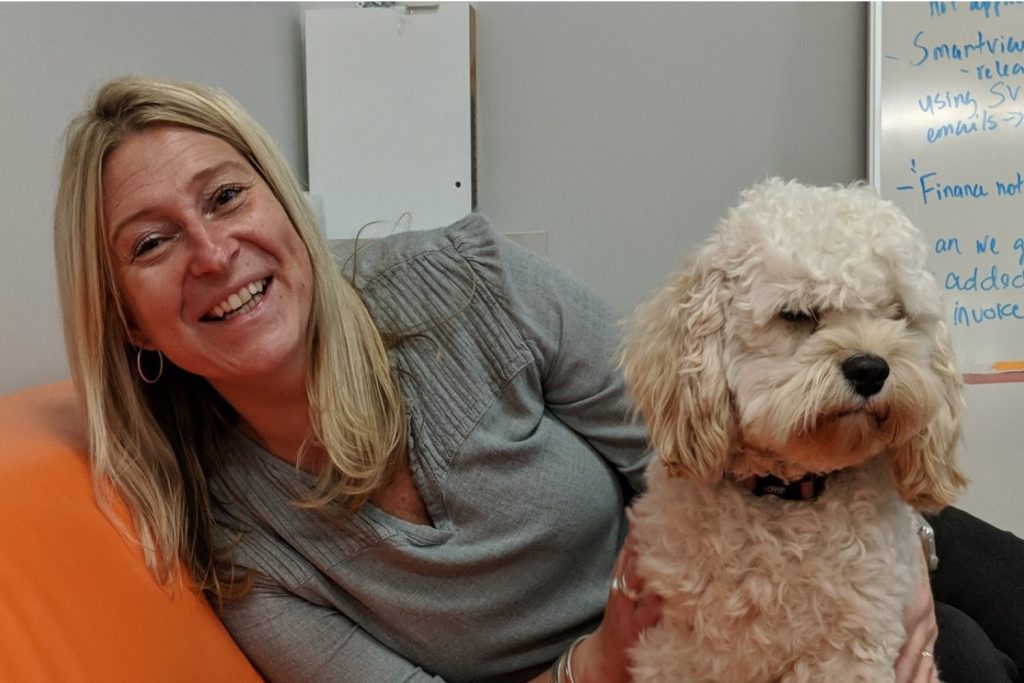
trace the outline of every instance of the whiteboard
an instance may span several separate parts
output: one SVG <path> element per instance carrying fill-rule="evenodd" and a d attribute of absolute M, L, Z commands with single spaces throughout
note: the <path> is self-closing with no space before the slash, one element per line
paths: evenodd
<path fill-rule="evenodd" d="M 1024 358 L 1024 5 L 983 2 L 880 2 L 872 5 L 870 176 L 882 195 L 896 202 L 929 239 L 929 263 L 941 287 L 959 367 L 966 373 L 991 373 L 1024 369 L 1019 362 Z"/>
<path fill-rule="evenodd" d="M 306 10 L 304 20 L 309 189 L 322 211 L 325 232 L 329 238 L 351 238 L 366 224 L 379 221 L 391 225 L 401 218 L 404 228 L 427 229 L 449 224 L 472 212 L 474 192 L 473 162 L 471 9 L 468 3 L 442 3 L 430 5 L 354 6 Z"/>

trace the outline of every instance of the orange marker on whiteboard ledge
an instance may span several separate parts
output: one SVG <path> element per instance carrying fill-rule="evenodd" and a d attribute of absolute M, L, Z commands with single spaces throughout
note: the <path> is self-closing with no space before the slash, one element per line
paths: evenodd
<path fill-rule="evenodd" d="M 1024 371 L 1024 361 L 997 361 L 993 363 L 993 370 L 997 372 L 1009 372 Z"/>

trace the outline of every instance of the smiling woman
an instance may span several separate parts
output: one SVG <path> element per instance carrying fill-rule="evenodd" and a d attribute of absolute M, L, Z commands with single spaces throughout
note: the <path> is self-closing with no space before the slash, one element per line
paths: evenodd
<path fill-rule="evenodd" d="M 157 577 L 172 581 L 181 558 L 192 580 L 205 589 L 239 644 L 269 680 L 626 681 L 627 649 L 658 614 L 658 599 L 641 593 L 629 553 L 622 550 L 626 533 L 625 501 L 638 489 L 648 453 L 645 429 L 629 418 L 631 405 L 615 363 L 615 313 L 568 275 L 495 235 L 480 215 L 436 231 L 394 236 L 360 252 L 355 284 L 343 278 L 293 177 L 270 140 L 230 97 L 206 87 L 129 77 L 108 83 L 69 128 L 55 219 L 55 241 L 69 362 L 88 415 L 94 479 L 101 502 L 110 482 L 129 503 L 141 545 Z"/>
<path fill-rule="evenodd" d="M 288 461 L 300 460 L 314 442 L 327 445 L 338 466 L 322 469 L 318 496 L 339 498 L 354 507 L 381 485 L 404 438 L 403 412 L 380 337 L 359 296 L 337 271 L 299 187 L 271 140 L 232 99 L 216 90 L 142 78 L 115 79 L 99 91 L 92 107 L 70 125 L 55 214 L 55 246 L 69 362 L 89 418 L 94 475 L 101 502 L 107 479 L 128 499 L 149 563 L 158 576 L 169 577 L 183 557 L 194 577 L 215 594 L 231 593 L 233 572 L 218 571 L 213 558 L 211 513 L 206 493 L 206 470 L 221 435 L 239 423 Z M 168 358 L 157 385 L 136 374 L 144 348 Z M 251 285 L 256 291 L 245 313 L 232 301 Z M 377 397 L 374 401 L 350 401 L 352 395 Z M 310 411 L 310 403 L 335 409 Z"/>

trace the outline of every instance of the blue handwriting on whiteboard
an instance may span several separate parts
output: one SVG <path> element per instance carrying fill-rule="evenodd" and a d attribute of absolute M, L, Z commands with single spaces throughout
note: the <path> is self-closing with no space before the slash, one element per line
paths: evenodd
<path fill-rule="evenodd" d="M 1008 290 L 1024 290 L 1024 269 L 1012 272 L 1002 272 L 998 265 L 992 265 L 987 273 L 979 279 L 982 274 L 979 266 L 975 266 L 966 275 L 952 271 L 947 273 L 944 284 L 946 290 L 966 292 L 986 292 Z"/>
<path fill-rule="evenodd" d="M 1012 86 L 1001 80 L 990 86 L 989 91 L 994 97 L 988 105 L 988 108 L 992 109 L 1000 107 L 1008 101 L 1016 102 L 1022 97 L 1022 86 Z"/>
<path fill-rule="evenodd" d="M 930 145 L 948 138 L 954 138 L 984 132 L 995 131 L 998 127 L 998 121 L 986 110 L 982 115 L 981 120 L 970 120 L 975 117 L 961 118 L 949 123 L 927 128 L 925 135 L 926 140 Z"/>
<path fill-rule="evenodd" d="M 895 189 L 901 192 L 918 191 L 923 204 L 948 200 L 983 199 L 992 196 L 988 185 L 980 182 L 952 183 L 939 182 L 939 174 L 934 170 L 919 175 L 916 185 L 909 183 L 898 185 Z M 1024 197 L 1024 172 L 1017 170 L 1013 178 L 1004 180 L 994 180 L 995 197 Z M 941 253 L 952 249 L 939 249 L 939 245 L 947 244 L 945 240 L 939 240 L 936 244 L 936 253 Z M 912 159 L 911 170 L 916 174 L 916 165 Z M 959 254 L 959 246 L 957 242 L 957 250 Z M 1021 246 L 1024 248 L 1024 239 Z"/>
<path fill-rule="evenodd" d="M 969 10 L 972 12 L 979 12 L 984 14 L 985 18 L 989 18 L 993 16 L 999 17 L 1001 13 L 1001 8 L 1009 6 L 1018 6 L 1024 4 L 1024 2 L 1005 2 L 995 1 L 993 2 L 969 2 Z"/>
<path fill-rule="evenodd" d="M 988 253 L 997 255 L 1000 253 L 998 248 L 996 239 L 986 234 L 983 239 L 980 240 L 976 239 L 976 250 L 978 254 L 983 254 Z"/>
<path fill-rule="evenodd" d="M 930 171 L 919 176 L 918 183 L 922 203 L 926 205 L 931 201 L 977 199 L 988 198 L 989 192 L 983 183 L 938 183 L 938 172 Z"/>
<path fill-rule="evenodd" d="M 922 112 L 933 115 L 945 110 L 965 108 L 970 111 L 969 117 L 975 117 L 978 111 L 978 103 L 969 90 L 955 93 L 947 90 L 943 93 L 939 92 L 918 99 L 918 105 Z"/>
<path fill-rule="evenodd" d="M 973 324 L 979 324 L 989 321 L 1017 321 L 1024 320 L 1024 311 L 1021 311 L 1021 304 L 1014 302 L 1001 302 L 986 306 L 973 307 L 969 309 L 958 301 L 954 304 L 953 327 L 969 327 Z"/>
<path fill-rule="evenodd" d="M 980 1 L 975 2 L 970 2 L 968 6 L 970 12 L 975 12 L 984 14 L 984 18 L 999 17 L 1003 7 L 1024 4 L 1023 2 Z M 929 15 L 932 17 L 940 17 L 945 15 L 950 12 L 955 13 L 959 10 L 957 1 L 933 1 L 929 3 Z"/>
<path fill-rule="evenodd" d="M 959 239 L 955 237 L 949 238 L 940 238 L 936 240 L 934 247 L 934 252 L 937 254 L 944 254 L 954 252 L 959 255 L 963 255 L 960 248 Z"/>
<path fill-rule="evenodd" d="M 1005 183 L 1000 181 L 996 181 L 997 196 L 1002 196 L 1011 197 L 1021 195 L 1024 188 L 1024 177 L 1019 170 L 1017 171 L 1015 180 Z"/>
<path fill-rule="evenodd" d="M 1024 64 L 1018 61 L 1012 62 L 1006 62 L 1002 60 L 996 59 L 993 64 L 982 63 L 976 66 L 975 69 L 977 80 L 990 80 L 997 77 L 1001 78 L 1024 75 Z"/>
<path fill-rule="evenodd" d="M 917 49 L 919 53 L 917 60 L 911 62 L 912 66 L 917 67 L 929 62 L 962 61 L 975 57 L 994 56 L 1013 54 L 1024 54 L 1024 37 L 1008 36 L 1001 34 L 997 36 L 986 35 L 984 31 L 978 30 L 977 39 L 971 42 L 942 42 L 930 45 L 925 42 L 924 37 L 926 32 L 922 30 L 916 33 L 912 40 L 913 47 Z"/>

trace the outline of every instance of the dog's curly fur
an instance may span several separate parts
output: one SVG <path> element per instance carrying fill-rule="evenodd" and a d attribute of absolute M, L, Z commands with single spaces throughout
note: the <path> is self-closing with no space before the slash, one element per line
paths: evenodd
<path fill-rule="evenodd" d="M 633 507 L 639 572 L 647 587 L 665 598 L 661 623 L 646 632 L 632 652 L 634 681 L 674 683 L 882 683 L 895 680 L 893 665 L 905 635 L 900 616 L 922 571 L 913 510 L 934 511 L 951 502 L 966 482 L 954 460 L 963 402 L 960 376 L 954 367 L 936 281 L 927 269 L 924 240 L 901 211 L 863 184 L 823 188 L 771 179 L 746 191 L 709 240 L 652 300 L 640 306 L 629 321 L 623 361 L 626 377 L 651 430 L 652 445 L 660 457 L 648 467 L 648 491 Z M 814 500 L 797 501 L 755 496 L 738 483 L 754 475 L 772 475 L 791 482 L 809 473 L 830 473 L 823 494 Z M 861 389 L 843 364 L 855 356 L 883 360 L 889 374 L 878 387 Z"/>

